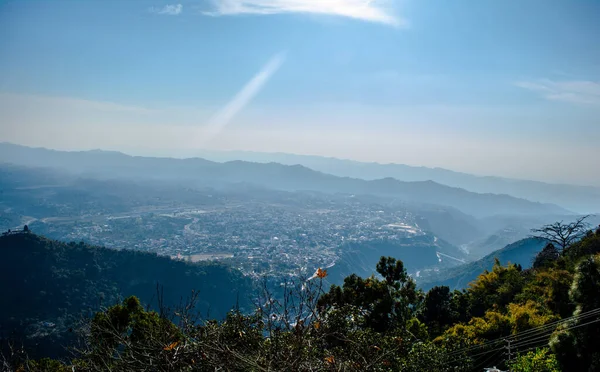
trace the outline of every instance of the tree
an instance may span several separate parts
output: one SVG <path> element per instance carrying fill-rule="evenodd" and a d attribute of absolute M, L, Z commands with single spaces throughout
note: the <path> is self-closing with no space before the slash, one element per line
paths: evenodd
<path fill-rule="evenodd" d="M 521 292 L 525 284 L 525 279 L 524 274 L 517 265 L 513 264 L 502 266 L 496 257 L 492 271 L 485 271 L 479 275 L 477 279 L 469 284 L 468 295 L 469 293 L 469 307 L 471 312 L 471 316 L 479 317 L 484 315 L 487 310 L 494 308 L 502 308 L 512 302 L 515 296 Z"/>
<path fill-rule="evenodd" d="M 379 332 L 383 332 L 404 324 L 410 319 L 418 298 L 415 281 L 406 273 L 402 261 L 390 257 L 381 257 L 376 270 L 385 280 L 379 280 L 373 276 L 365 279 L 353 274 L 345 278 L 342 288 L 333 284 L 329 291 L 321 296 L 319 300 L 319 307 L 322 313 L 330 308 L 350 307 L 358 309 L 364 314 L 365 326 Z"/>
<path fill-rule="evenodd" d="M 437 340 L 449 347 L 455 345 L 471 343 L 478 344 L 510 335 L 514 335 L 527 330 L 542 326 L 556 320 L 555 316 L 547 314 L 544 308 L 533 302 L 530 301 L 524 304 L 518 304 L 512 303 L 508 305 L 506 311 L 493 310 L 489 310 L 481 317 L 473 317 L 466 323 L 457 323 L 445 331 Z"/>
<path fill-rule="evenodd" d="M 555 355 L 551 354 L 547 348 L 543 348 L 520 355 L 513 361 L 509 363 L 510 370 L 514 372 L 559 372 L 560 369 L 557 361 Z"/>
<path fill-rule="evenodd" d="M 576 305 L 576 309 L 571 320 L 561 325 L 551 338 L 550 345 L 558 360 L 563 370 L 575 371 L 596 371 L 600 369 L 600 353 L 598 349 L 597 340 L 600 333 L 600 325 L 597 321 L 598 316 L 590 316 L 589 313 L 600 308 L 600 254 L 582 260 L 577 267 L 570 294 L 571 299 Z M 580 316 L 587 313 L 587 316 Z"/>
<path fill-rule="evenodd" d="M 532 267 L 537 269 L 542 267 L 546 267 L 553 263 L 557 259 L 559 258 L 560 254 L 556 247 L 551 243 L 549 243 L 535 256 Z"/>
<path fill-rule="evenodd" d="M 433 337 L 442 333 L 448 325 L 450 325 L 458 317 L 453 314 L 453 310 L 451 304 L 452 298 L 452 294 L 447 286 L 437 286 L 430 289 L 426 294 L 419 313 L 419 319 L 428 325 L 429 330 Z"/>
<path fill-rule="evenodd" d="M 395 282 L 402 281 L 406 281 L 408 276 L 403 266 L 403 262 L 395 259 L 391 257 L 381 257 L 376 267 L 377 272 L 384 278 L 389 285 L 394 285 Z"/>
<path fill-rule="evenodd" d="M 573 274 L 567 270 L 556 268 L 537 270 L 534 275 L 516 299 L 519 302 L 525 302 L 529 300 L 542 304 L 554 313 L 559 315 L 563 318 L 570 317 L 575 309 L 570 299 L 569 294 L 573 280 Z"/>
<path fill-rule="evenodd" d="M 449 356 L 446 349 L 432 343 L 417 342 L 411 347 L 401 365 L 400 371 L 420 372 L 441 371 L 469 371 L 469 365 L 464 361 L 455 361 L 459 358 Z"/>
<path fill-rule="evenodd" d="M 154 355 L 158 360 L 166 359 L 169 351 L 182 340 L 181 331 L 168 319 L 153 311 L 146 311 L 136 297 L 132 296 L 125 299 L 122 304 L 117 304 L 104 311 L 96 313 L 90 324 L 90 334 L 86 362 L 104 364 L 117 370 L 127 366 L 127 369 L 142 368 L 148 353 L 155 353 L 159 352 L 166 355 Z M 133 360 L 136 364 L 132 365 Z"/>
<path fill-rule="evenodd" d="M 570 223 L 565 223 L 562 221 L 551 224 L 545 225 L 537 229 L 532 229 L 533 237 L 546 240 L 559 246 L 562 251 L 571 244 L 581 239 L 586 233 L 589 228 L 589 224 L 584 221 L 590 216 L 588 215 L 581 217 Z"/>
<path fill-rule="evenodd" d="M 580 261 L 580 259 L 588 256 L 593 255 L 600 253 L 600 234 L 595 234 L 589 231 L 585 238 L 569 246 L 562 255 L 569 263 L 576 264 Z"/>

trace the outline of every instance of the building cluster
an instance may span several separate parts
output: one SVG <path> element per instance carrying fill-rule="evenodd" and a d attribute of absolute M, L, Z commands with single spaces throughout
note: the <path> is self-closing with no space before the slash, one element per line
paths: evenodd
<path fill-rule="evenodd" d="M 257 202 L 239 203 L 200 210 L 196 207 L 184 208 L 168 213 L 148 213 L 120 216 L 107 216 L 102 219 L 77 220 L 69 223 L 39 225 L 36 229 L 48 236 L 67 241 L 82 241 L 111 248 L 140 250 L 170 256 L 176 259 L 202 258 L 227 260 L 248 275 L 257 276 L 272 273 L 292 275 L 301 271 L 311 272 L 317 267 L 327 267 L 335 263 L 344 245 L 356 242 L 402 239 L 422 234 L 413 215 L 402 208 L 386 208 L 376 203 L 368 203 L 349 197 L 344 199 L 337 198 L 327 202 L 320 200 L 310 203 L 273 203 Z"/>

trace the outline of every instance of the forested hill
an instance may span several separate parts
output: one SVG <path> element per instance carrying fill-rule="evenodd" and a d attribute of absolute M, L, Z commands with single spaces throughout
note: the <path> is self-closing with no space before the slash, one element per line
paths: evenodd
<path fill-rule="evenodd" d="M 238 271 L 221 264 L 190 264 L 153 254 L 129 250 L 115 250 L 78 243 L 64 243 L 44 238 L 31 233 L 4 234 L 0 239 L 0 291 L 2 298 L 0 309 L 0 338 L 6 338 L 16 329 L 34 343 L 47 347 L 51 340 L 64 336 L 73 323 L 82 316 L 91 315 L 103 306 L 111 306 L 126 296 L 135 295 L 145 303 L 157 308 L 157 284 L 162 288 L 164 305 L 172 308 L 190 297 L 193 290 L 199 291 L 198 308 L 203 315 L 219 319 L 238 303 L 242 309 L 247 307 L 250 300 L 251 282 Z M 47 356 L 61 350 L 38 350 Z"/>
<path fill-rule="evenodd" d="M 145 310 L 137 298 L 129 297 L 119 304 L 98 312 L 88 324 L 85 347 L 62 361 L 47 359 L 32 360 L 24 355 L 1 361 L 11 371 L 51 372 L 144 371 L 326 371 L 477 372 L 492 366 L 516 372 L 600 371 L 600 355 L 597 342 L 600 327 L 600 230 L 583 232 L 582 239 L 560 249 L 548 243 L 535 258 L 533 268 L 525 270 L 514 264 L 505 266 L 495 263 L 491 271 L 482 272 L 464 291 L 452 291 L 446 286 L 437 286 L 424 293 L 419 290 L 401 262 L 391 257 L 381 257 L 375 268 L 380 277 L 347 276 L 341 286 L 334 285 L 326 290 L 327 270 L 318 269 L 314 278 L 295 288 L 286 287 L 283 302 L 270 296 L 257 301 L 253 312 L 232 311 L 223 322 L 212 321 L 196 323 L 183 312 L 172 317 Z M 56 244 L 31 236 L 16 237 L 41 249 L 54 250 Z M 48 255 L 36 250 L 26 257 L 53 267 L 58 261 L 42 262 Z M 41 289 L 31 286 L 24 294 L 38 293 Z M 74 249 L 78 253 L 86 253 L 90 248 Z M 53 268 L 59 282 L 61 270 Z M 28 271 L 29 277 L 35 277 L 35 272 Z M 66 264 L 70 272 L 76 269 Z M 19 275 L 14 268 L 11 275 Z"/>
<path fill-rule="evenodd" d="M 534 238 L 526 238 L 508 245 L 478 260 L 454 267 L 425 276 L 420 280 L 418 280 L 419 285 L 422 289 L 427 290 L 435 286 L 447 286 L 452 290 L 465 288 L 485 270 L 492 270 L 495 264 L 496 258 L 501 264 L 505 265 L 510 263 L 518 265 L 525 269 L 531 267 L 535 257 L 543 248 L 547 244 L 546 240 Z"/>

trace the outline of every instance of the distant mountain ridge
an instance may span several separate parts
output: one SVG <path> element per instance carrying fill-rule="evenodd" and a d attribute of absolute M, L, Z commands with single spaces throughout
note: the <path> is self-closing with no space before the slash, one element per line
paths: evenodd
<path fill-rule="evenodd" d="M 264 163 L 273 162 L 290 165 L 301 164 L 311 169 L 338 176 L 349 177 L 372 180 L 390 177 L 407 182 L 431 180 L 438 183 L 479 193 L 505 194 L 537 202 L 557 204 L 579 213 L 593 213 L 600 212 L 600 187 L 549 183 L 537 181 L 514 179 L 491 176 L 480 176 L 438 168 L 419 167 L 392 163 L 387 164 L 362 162 L 328 157 L 279 153 L 267 153 L 236 151 L 200 151 L 198 156 L 215 161 L 229 161 L 239 159 Z"/>
<path fill-rule="evenodd" d="M 556 205 L 539 203 L 506 195 L 472 193 L 463 189 L 446 186 L 432 181 L 404 182 L 390 177 L 369 181 L 360 179 L 330 175 L 299 165 L 284 165 L 276 163 L 257 163 L 238 161 L 219 163 L 199 158 L 185 159 L 136 157 L 114 152 L 93 151 L 69 152 L 27 147 L 3 143 L 0 147 L 0 158 L 4 162 L 27 166 L 59 168 L 86 176 L 108 178 L 139 178 L 153 180 L 176 180 L 181 183 L 186 183 L 215 187 L 239 183 L 254 184 L 270 188 L 290 191 L 309 190 L 332 193 L 369 194 L 396 198 L 409 201 L 453 207 L 466 213 L 478 217 L 506 214 L 517 215 L 568 214 L 570 212 Z"/>

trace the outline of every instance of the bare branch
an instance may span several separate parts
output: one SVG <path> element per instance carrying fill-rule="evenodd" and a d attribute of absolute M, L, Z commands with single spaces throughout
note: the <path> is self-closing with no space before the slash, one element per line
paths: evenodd
<path fill-rule="evenodd" d="M 570 245 L 582 238 L 590 228 L 589 224 L 585 220 L 591 216 L 589 214 L 576 219 L 575 221 L 568 223 L 564 223 L 564 221 L 556 222 L 552 224 L 545 225 L 540 228 L 534 229 L 531 230 L 533 234 L 532 237 L 549 241 L 559 247 L 561 251 Z"/>

